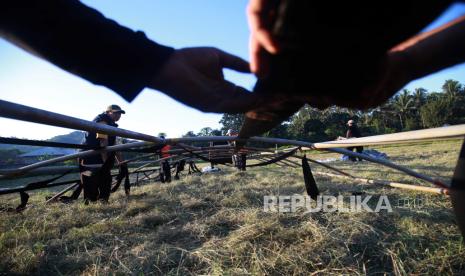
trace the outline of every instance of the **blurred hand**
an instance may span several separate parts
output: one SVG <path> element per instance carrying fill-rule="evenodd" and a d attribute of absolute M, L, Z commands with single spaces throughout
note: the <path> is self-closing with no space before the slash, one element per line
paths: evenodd
<path fill-rule="evenodd" d="M 251 109 L 257 105 L 257 97 L 245 89 L 230 82 L 224 79 L 222 68 L 228 68 L 237 71 L 246 73 L 250 72 L 248 63 L 242 59 L 215 48 L 203 47 L 197 48 L 187 48 L 176 50 L 162 67 L 154 79 L 149 87 L 158 90 L 183 103 L 205 112 L 230 113 L 242 113 Z"/>
<path fill-rule="evenodd" d="M 249 51 L 251 63 L 250 64 L 251 71 L 259 76 L 263 76 L 267 74 L 268 70 L 268 61 L 264 55 L 264 51 L 274 54 L 278 53 L 279 49 L 278 43 L 271 33 L 271 27 L 276 13 L 275 6 L 272 5 L 271 1 L 265 0 L 250 0 L 247 9 L 247 14 L 251 35 L 250 33 Z"/>

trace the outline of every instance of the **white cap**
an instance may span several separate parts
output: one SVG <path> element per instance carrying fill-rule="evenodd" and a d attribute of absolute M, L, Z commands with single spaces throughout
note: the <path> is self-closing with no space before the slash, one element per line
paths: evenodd
<path fill-rule="evenodd" d="M 346 123 L 349 124 L 353 124 L 354 122 L 354 120 L 350 120 Z"/>

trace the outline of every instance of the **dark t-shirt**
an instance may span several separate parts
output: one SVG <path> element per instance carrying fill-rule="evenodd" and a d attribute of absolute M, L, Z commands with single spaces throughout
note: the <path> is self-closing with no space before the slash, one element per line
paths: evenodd
<path fill-rule="evenodd" d="M 348 130 L 346 134 L 346 138 L 353 138 L 362 137 L 360 132 L 357 126 L 353 125 L 354 126 L 349 126 Z"/>
<path fill-rule="evenodd" d="M 92 147 L 96 149 L 100 148 L 100 142 L 97 136 L 97 132 L 87 132 L 85 138 L 84 144 Z M 108 114 L 102 113 L 94 118 L 93 122 L 98 123 L 103 123 L 110 126 L 119 127 L 111 118 Z M 103 160 L 101 154 L 97 154 L 89 156 L 81 158 L 85 164 L 103 164 Z M 111 135 L 107 135 L 108 142 L 108 146 L 112 146 L 115 145 L 116 137 Z"/>

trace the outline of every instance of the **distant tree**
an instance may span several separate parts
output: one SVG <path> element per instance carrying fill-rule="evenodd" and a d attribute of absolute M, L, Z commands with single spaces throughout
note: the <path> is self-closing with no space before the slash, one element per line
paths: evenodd
<path fill-rule="evenodd" d="M 446 80 L 442 87 L 443 92 L 446 96 L 447 100 L 454 101 L 455 101 L 458 99 L 459 95 L 462 91 L 462 86 L 458 81 L 450 79 Z"/>
<path fill-rule="evenodd" d="M 426 102 L 427 97 L 426 96 L 427 90 L 423 88 L 416 88 L 412 96 L 413 100 L 413 106 L 415 118 L 418 122 L 416 123 L 419 129 L 420 125 L 423 129 L 425 127 L 425 123 L 423 122 L 422 117 L 420 113 L 421 108 Z"/>
<path fill-rule="evenodd" d="M 183 135 L 181 136 L 184 137 L 197 137 L 197 136 L 193 131 L 189 131 Z"/>
<path fill-rule="evenodd" d="M 431 100 L 423 106 L 420 111 L 421 113 L 422 119 L 426 127 L 430 128 L 435 127 L 439 127 L 447 123 L 450 117 L 451 113 L 451 102 L 444 97 L 440 98 Z"/>
<path fill-rule="evenodd" d="M 426 101 L 426 96 L 427 90 L 423 88 L 415 88 L 412 96 L 414 104 L 414 105 L 416 108 L 420 108 Z"/>
<path fill-rule="evenodd" d="M 450 102 L 451 110 L 451 114 L 449 119 L 449 123 L 455 124 L 464 123 L 465 121 L 465 87 L 457 81 L 449 79 L 445 81 L 444 85 L 442 87 L 445 99 Z"/>
<path fill-rule="evenodd" d="M 215 129 L 213 129 L 210 134 L 212 136 L 222 136 L 222 134 L 221 130 Z"/>
<path fill-rule="evenodd" d="M 287 123 L 281 123 L 281 124 L 275 127 L 271 130 L 263 134 L 263 136 L 268 137 L 276 137 L 286 139 L 293 138 L 289 136 L 288 128 L 289 124 Z"/>
<path fill-rule="evenodd" d="M 400 121 L 401 129 L 404 129 L 404 120 L 413 107 L 413 100 L 410 94 L 410 92 L 406 89 L 404 89 L 403 92 L 395 97 L 393 102 L 393 106 L 397 112 Z"/>
<path fill-rule="evenodd" d="M 244 115 L 242 114 L 229 114 L 225 113 L 222 117 L 219 122 L 222 126 L 221 130 L 222 130 L 224 134 L 230 129 L 232 129 L 235 131 L 239 131 L 244 121 Z"/>
<path fill-rule="evenodd" d="M 309 135 L 308 131 L 310 127 L 307 121 L 311 120 L 315 120 L 322 121 L 323 112 L 315 108 L 306 105 L 300 109 L 296 114 L 291 117 L 290 122 L 288 128 L 289 136 L 294 139 L 301 140 L 309 140 L 308 134 Z"/>
<path fill-rule="evenodd" d="M 210 136 L 213 134 L 211 134 L 213 130 L 213 129 L 209 127 L 205 127 L 201 129 L 197 135 L 198 136 Z"/>

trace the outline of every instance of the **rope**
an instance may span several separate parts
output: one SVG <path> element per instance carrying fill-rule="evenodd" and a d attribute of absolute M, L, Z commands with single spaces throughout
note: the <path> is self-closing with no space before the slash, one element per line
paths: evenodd
<path fill-rule="evenodd" d="M 30 183 L 25 186 L 21 189 L 19 190 L 21 202 L 19 206 L 17 206 L 16 210 L 19 211 L 23 210 L 26 206 L 29 198 L 29 196 L 25 191 L 34 189 L 38 189 L 47 187 L 47 183 L 48 184 L 68 174 L 70 172 L 65 172 L 65 173 L 59 176 L 49 179 L 37 182 Z"/>
<path fill-rule="evenodd" d="M 221 164 L 224 165 L 228 166 L 230 165 L 224 162 L 218 162 L 208 158 L 196 153 L 193 151 L 189 149 L 182 144 L 178 144 L 179 148 L 180 147 L 192 155 L 204 161 L 211 163 Z"/>
<path fill-rule="evenodd" d="M 247 165 L 247 167 L 252 167 L 263 166 L 275 163 L 287 158 L 295 154 L 295 152 L 300 148 L 295 148 L 295 149 L 291 151 L 280 155 L 270 160 L 263 162 L 257 164 Z"/>

